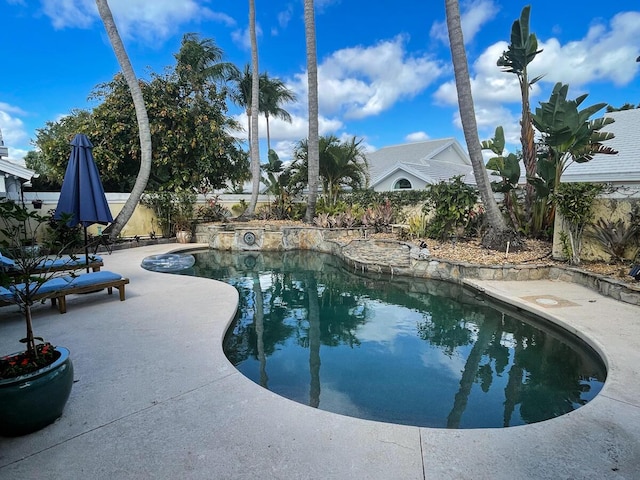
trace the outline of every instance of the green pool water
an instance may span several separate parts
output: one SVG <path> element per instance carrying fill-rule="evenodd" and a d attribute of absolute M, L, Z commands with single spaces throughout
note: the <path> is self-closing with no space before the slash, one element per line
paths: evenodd
<path fill-rule="evenodd" d="M 587 345 L 553 325 L 525 316 L 472 291 L 446 282 L 401 277 L 361 275 L 334 256 L 305 251 L 233 253 L 213 250 L 195 253 L 196 263 L 190 274 L 222 280 L 236 287 L 240 294 L 238 313 L 224 340 L 224 352 L 240 372 L 264 388 L 300 403 L 344 415 L 392 423 L 443 428 L 498 428 L 540 422 L 572 411 L 588 402 L 601 390 L 606 374 L 602 361 Z"/>

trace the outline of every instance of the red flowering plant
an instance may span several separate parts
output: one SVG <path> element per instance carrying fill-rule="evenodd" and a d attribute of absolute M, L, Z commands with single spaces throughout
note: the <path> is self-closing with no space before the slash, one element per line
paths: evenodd
<path fill-rule="evenodd" d="M 11 378 L 33 372 L 54 362 L 60 355 L 51 344 L 34 335 L 31 308 L 36 301 L 45 301 L 48 297 L 40 291 L 43 285 L 55 275 L 70 275 L 70 272 L 52 271 L 53 260 L 60 258 L 65 246 L 50 242 L 57 253 L 52 253 L 39 249 L 36 242 L 38 230 L 47 224 L 48 218 L 9 199 L 1 199 L 0 204 L 0 305 L 16 304 L 23 314 L 26 328 L 26 335 L 20 342 L 26 344 L 26 351 L 0 358 L 0 379 Z"/>

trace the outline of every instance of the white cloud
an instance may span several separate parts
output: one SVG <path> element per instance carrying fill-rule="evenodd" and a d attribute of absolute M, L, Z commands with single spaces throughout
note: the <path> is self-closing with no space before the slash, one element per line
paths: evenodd
<path fill-rule="evenodd" d="M 430 137 L 426 132 L 420 131 L 418 132 L 414 132 L 409 134 L 405 136 L 405 140 L 408 142 L 418 142 L 425 141 L 430 139 Z"/>
<path fill-rule="evenodd" d="M 532 111 L 539 100 L 546 100 L 553 84 L 560 81 L 571 86 L 570 98 L 574 98 L 584 91 L 588 92 L 588 84 L 595 81 L 612 83 L 618 86 L 626 85 L 636 77 L 640 66 L 635 60 L 640 53 L 640 44 L 636 41 L 640 34 L 640 12 L 626 12 L 615 15 L 608 24 L 599 23 L 591 26 L 583 38 L 563 45 L 556 39 L 539 40 L 539 47 L 544 49 L 529 66 L 529 78 L 545 75 L 529 92 Z M 481 139 L 492 136 L 496 125 L 504 126 L 507 144 L 519 146 L 521 97 L 517 75 L 503 72 L 496 64 L 498 58 L 508 46 L 507 42 L 497 42 L 486 49 L 472 64 L 471 83 L 477 122 Z M 454 81 L 451 80 L 439 86 L 434 95 L 437 104 L 457 106 L 457 94 Z M 453 120 L 455 126 L 461 128 L 459 114 L 456 109 Z"/>
<path fill-rule="evenodd" d="M 368 47 L 359 46 L 338 50 L 320 63 L 318 67 L 318 75 L 320 111 L 325 115 L 342 115 L 348 119 L 361 118 L 377 115 L 388 109 L 400 100 L 410 98 L 420 93 L 444 72 L 442 63 L 427 56 L 408 56 L 405 47 L 405 37 L 399 36 L 392 40 L 382 41 L 375 45 Z M 306 72 L 296 76 L 292 86 L 299 98 L 307 98 L 307 79 Z"/>
<path fill-rule="evenodd" d="M 295 142 L 308 137 L 308 119 L 306 115 L 291 113 L 292 122 L 289 123 L 279 119 L 270 117 L 269 122 L 271 142 L 278 141 L 284 141 Z M 341 121 L 335 118 L 331 118 L 319 116 L 319 135 L 336 134 L 344 125 Z M 233 118 L 243 126 L 244 131 L 236 134 L 236 136 L 243 139 L 247 139 L 247 117 L 245 113 L 240 113 Z M 266 139 L 267 134 L 266 125 L 266 121 L 264 115 L 260 115 L 259 120 L 259 139 Z"/>
<path fill-rule="evenodd" d="M 204 7 L 194 0 L 182 0 L 178 2 L 171 0 L 155 0 L 151 2 L 144 0 L 110 0 L 109 5 L 120 34 L 124 38 L 138 38 L 148 42 L 161 41 L 180 31 L 181 24 L 204 18 L 231 26 L 235 25 L 235 21 L 225 13 L 216 12 Z M 94 0 L 42 0 L 43 11 L 51 20 L 55 29 L 74 28 L 90 28 L 99 17 Z"/>
<path fill-rule="evenodd" d="M 464 2 L 461 6 L 461 26 L 465 43 L 472 41 L 483 25 L 494 18 L 499 9 L 493 0 L 473 0 L 469 2 Z M 449 41 L 446 21 L 436 22 L 432 25 L 430 32 L 431 37 L 439 40 L 448 45 Z"/>
<path fill-rule="evenodd" d="M 94 1 L 87 0 L 42 0 L 42 5 L 45 16 L 49 16 L 55 29 L 62 29 L 68 27 L 72 27 L 89 28 L 98 15 L 97 8 Z M 115 9 L 110 5 L 115 19 Z"/>
<path fill-rule="evenodd" d="M 279 12 L 277 16 L 278 23 L 279 27 L 283 29 L 287 27 L 292 17 L 293 13 L 293 5 L 289 4 L 286 9 Z"/>
<path fill-rule="evenodd" d="M 240 29 L 232 32 L 231 36 L 234 43 L 240 48 L 246 50 L 251 50 L 251 44 L 250 31 L 248 27 L 245 29 Z M 256 27 L 256 37 L 259 39 L 262 35 L 262 30 L 259 24 L 257 22 Z"/>
<path fill-rule="evenodd" d="M 26 153 L 25 147 L 29 144 L 29 136 L 26 131 L 23 121 L 18 117 L 26 115 L 21 109 L 0 101 L 0 129 L 5 146 L 9 148 L 9 157 L 14 159 L 23 157 Z"/>
<path fill-rule="evenodd" d="M 640 53 L 640 44 L 637 40 L 640 35 L 640 12 L 623 12 L 614 16 L 608 25 L 600 23 L 592 25 L 584 38 L 562 45 L 554 38 L 539 43 L 543 51 L 532 63 L 530 69 L 532 76 L 545 74 L 543 81 L 550 83 L 562 82 L 576 88 L 594 81 L 602 81 L 611 82 L 617 86 L 627 85 L 637 75 L 639 66 L 635 60 Z"/>
<path fill-rule="evenodd" d="M 327 8 L 335 4 L 337 4 L 341 2 L 341 0 L 314 0 L 314 4 L 316 11 L 317 14 L 323 14 Z"/>

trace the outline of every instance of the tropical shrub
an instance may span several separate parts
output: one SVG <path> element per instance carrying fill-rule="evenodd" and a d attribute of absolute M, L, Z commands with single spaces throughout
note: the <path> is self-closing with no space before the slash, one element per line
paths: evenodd
<path fill-rule="evenodd" d="M 418 238 L 426 237 L 429 223 L 427 215 L 423 213 L 409 217 L 408 222 L 408 231 L 409 235 L 413 237 Z"/>
<path fill-rule="evenodd" d="M 629 215 L 629 220 L 619 219 L 614 221 L 609 218 L 600 218 L 590 226 L 592 230 L 591 235 L 610 256 L 615 261 L 622 261 L 625 259 L 633 259 L 637 257 L 640 252 L 640 204 L 636 204 L 633 208 Z"/>
<path fill-rule="evenodd" d="M 563 247 L 571 253 L 569 260 L 571 264 L 577 265 L 581 262 L 580 255 L 582 247 L 582 235 L 585 227 L 589 221 L 592 214 L 593 205 L 595 198 L 605 189 L 604 185 L 578 182 L 578 183 L 560 183 L 555 194 L 555 200 L 556 206 L 563 219 L 563 223 L 567 228 L 567 240 L 568 244 Z"/>
<path fill-rule="evenodd" d="M 430 186 L 428 190 L 428 197 L 422 212 L 426 214 L 433 214 L 427 229 L 427 237 L 435 239 L 445 240 L 454 235 L 458 235 L 460 230 L 464 231 L 468 226 L 472 210 L 477 203 L 478 193 L 476 189 L 462 182 L 461 176 L 456 176 L 449 182 L 442 182 Z"/>

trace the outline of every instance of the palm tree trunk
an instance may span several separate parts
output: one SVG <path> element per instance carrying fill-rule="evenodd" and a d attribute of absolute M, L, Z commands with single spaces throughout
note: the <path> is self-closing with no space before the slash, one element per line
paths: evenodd
<path fill-rule="evenodd" d="M 310 375 L 309 406 L 316 408 L 319 406 L 321 389 L 320 373 L 321 361 L 320 352 L 321 342 L 320 311 L 318 297 L 317 281 L 313 273 L 310 273 L 308 277 L 308 298 L 309 302 L 308 313 L 309 331 L 308 335 L 309 341 L 309 361 Z"/>
<path fill-rule="evenodd" d="M 461 26 L 458 0 L 445 0 L 447 24 L 458 98 L 459 109 L 463 130 L 477 185 L 485 209 L 490 232 L 483 239 L 483 245 L 489 248 L 503 250 L 506 246 L 506 241 L 509 241 L 507 225 L 503 218 L 491 189 L 488 174 L 483 160 L 481 145 L 479 140 L 466 54 Z"/>
<path fill-rule="evenodd" d="M 309 123 L 308 146 L 308 184 L 309 192 L 305 217 L 306 222 L 312 223 L 315 216 L 319 176 L 319 142 L 318 97 L 317 66 L 315 21 L 314 14 L 314 4 L 313 0 L 304 0 L 304 14 L 307 55 L 308 85 L 308 107 Z"/>
<path fill-rule="evenodd" d="M 259 144 L 258 125 L 259 117 L 259 74 L 257 40 L 256 34 L 255 13 L 255 0 L 250 0 L 249 5 L 249 15 L 251 46 L 252 70 L 252 85 L 251 110 L 250 145 L 251 170 L 252 178 L 252 190 L 250 202 L 246 212 L 246 216 L 250 217 L 254 216 L 256 208 L 259 191 L 260 181 L 260 167 Z"/>
<path fill-rule="evenodd" d="M 460 428 L 462 416 L 467 406 L 469 396 L 478 372 L 479 365 L 483 355 L 490 343 L 496 330 L 497 326 L 495 320 L 485 320 L 483 324 L 479 327 L 477 338 L 466 360 L 465 364 L 459 385 L 459 389 L 454 398 L 454 404 L 447 418 L 447 428 L 454 429 Z"/>
<path fill-rule="evenodd" d="M 247 118 L 248 122 L 247 128 L 248 128 L 247 132 L 248 136 L 248 141 L 249 147 L 251 144 L 251 137 L 252 139 L 251 132 L 252 125 L 251 116 L 251 108 L 249 107 L 246 111 Z"/>
<path fill-rule="evenodd" d="M 258 273 L 253 273 L 254 309 L 254 316 L 257 350 L 257 354 L 259 362 L 260 380 L 260 385 L 264 388 L 268 388 L 268 377 L 266 369 L 266 359 L 264 340 L 264 299 L 259 277 Z"/>
<path fill-rule="evenodd" d="M 267 140 L 268 152 L 272 151 L 271 150 L 270 141 L 270 133 L 269 120 L 269 116 L 268 112 L 265 112 L 266 128 Z"/>
<path fill-rule="evenodd" d="M 110 240 L 114 241 L 130 219 L 147 185 L 152 165 L 152 147 L 149 121 L 142 92 L 136 76 L 113 19 L 107 0 L 96 0 L 97 7 L 114 52 L 130 90 L 134 104 L 139 131 L 141 154 L 140 169 L 130 195 L 122 209 L 113 222 L 105 231 L 109 236 Z"/>

